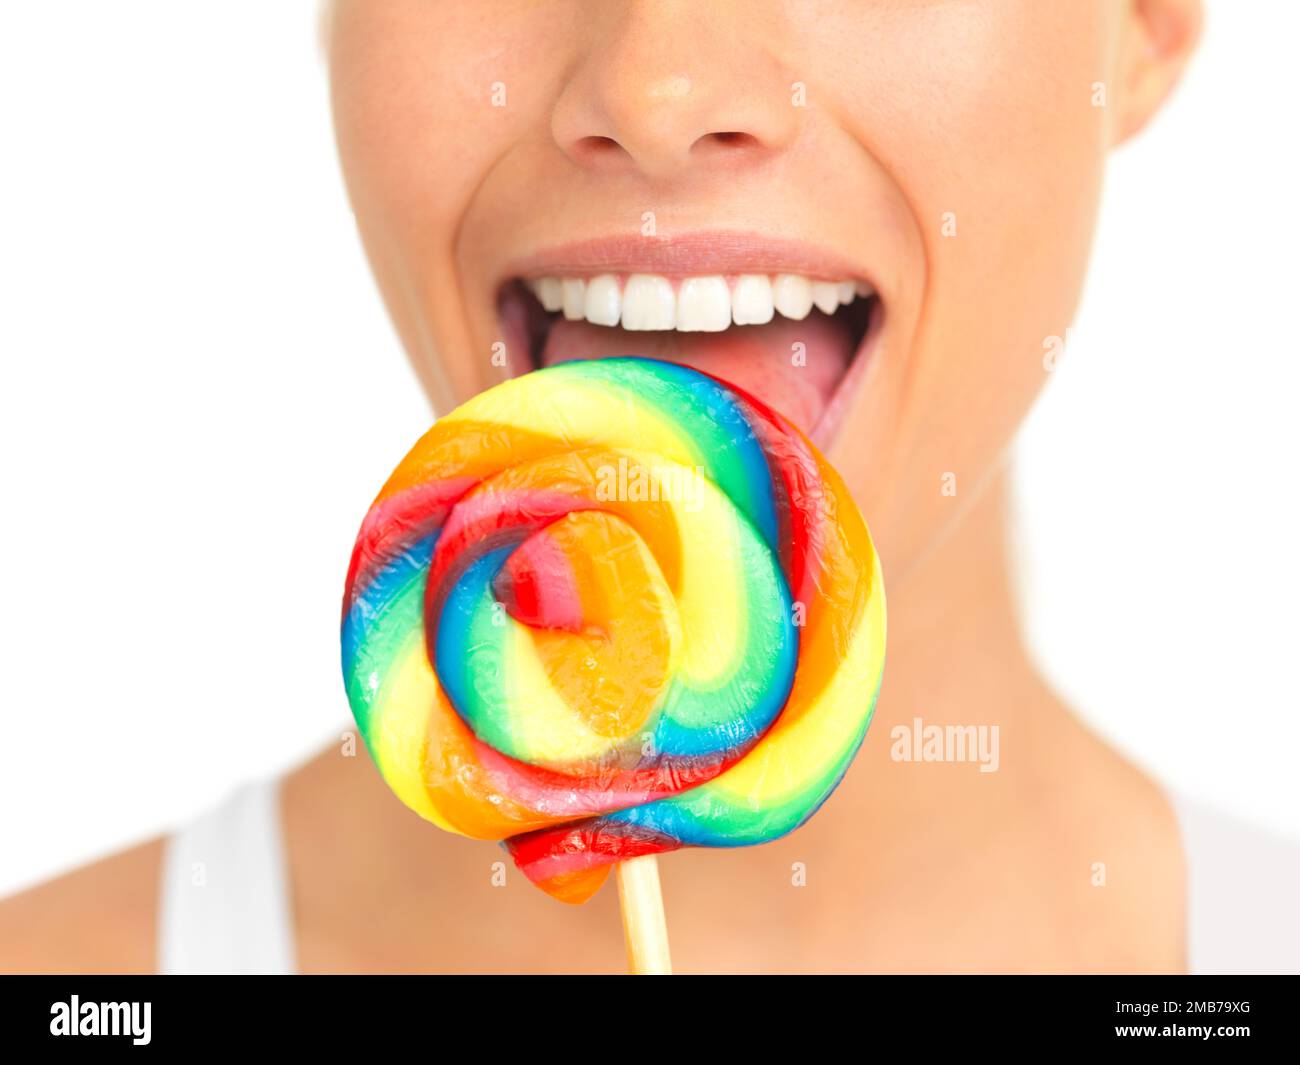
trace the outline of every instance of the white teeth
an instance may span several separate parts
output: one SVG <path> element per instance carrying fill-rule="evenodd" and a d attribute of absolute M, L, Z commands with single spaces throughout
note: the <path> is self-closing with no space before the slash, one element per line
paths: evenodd
<path fill-rule="evenodd" d="M 677 331 L 721 332 L 731 325 L 732 310 L 731 295 L 725 280 L 721 275 L 686 279 L 681 284 L 678 296 L 677 319 Z"/>
<path fill-rule="evenodd" d="M 734 323 L 738 325 L 765 324 L 773 319 L 774 314 L 773 291 L 770 279 L 764 275 L 742 275 L 737 280 L 731 296 L 731 309 Z"/>
<path fill-rule="evenodd" d="M 536 281 L 534 290 L 544 309 L 549 312 L 560 311 L 564 304 L 563 285 L 559 278 L 545 277 Z"/>
<path fill-rule="evenodd" d="M 665 277 L 639 274 L 628 277 L 623 293 L 621 323 L 625 330 L 671 330 L 677 326 L 676 299 L 671 282 Z"/>
<path fill-rule="evenodd" d="M 566 320 L 584 320 L 600 326 L 618 326 L 631 331 L 721 332 L 734 325 L 761 325 L 770 322 L 777 312 L 787 319 L 804 320 L 815 306 L 828 316 L 856 299 L 874 296 L 872 286 L 860 281 L 828 281 L 790 274 L 741 274 L 730 283 L 721 275 L 686 278 L 678 282 L 656 274 L 632 274 L 623 281 L 615 274 L 604 274 L 588 279 L 547 276 L 525 281 L 547 313 L 561 312 Z"/>
<path fill-rule="evenodd" d="M 832 314 L 839 307 L 839 292 L 837 283 L 820 281 L 814 281 L 811 286 L 812 296 L 814 305 L 825 314 Z"/>
<path fill-rule="evenodd" d="M 587 285 L 585 297 L 585 316 L 588 321 L 596 325 L 614 326 L 619 324 L 621 313 L 621 295 L 618 280 L 614 275 L 605 274 L 592 278 Z"/>
<path fill-rule="evenodd" d="M 774 309 L 785 317 L 797 320 L 805 319 L 812 310 L 812 284 L 808 279 L 795 275 L 781 274 L 776 277 L 773 284 Z"/>
<path fill-rule="evenodd" d="M 569 320 L 579 320 L 585 317 L 585 282 L 580 279 L 563 279 L 561 283 L 562 287 L 562 307 L 564 317 Z"/>

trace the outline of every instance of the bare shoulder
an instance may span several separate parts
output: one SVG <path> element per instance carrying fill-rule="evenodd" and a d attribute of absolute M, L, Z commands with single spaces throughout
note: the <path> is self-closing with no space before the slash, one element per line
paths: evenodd
<path fill-rule="evenodd" d="M 146 973 L 155 971 L 157 898 L 163 840 L 154 838 L 0 901 L 0 973 Z"/>
<path fill-rule="evenodd" d="M 1085 970 L 1112 972 L 1185 971 L 1187 935 L 1187 870 L 1177 815 L 1163 787 L 1082 725 L 1073 723 L 1065 738 L 1069 747 L 1068 768 L 1041 782 L 1039 827 L 1043 846 L 1057 858 L 1056 868 L 1069 878 L 1060 886 L 1073 928 L 1082 933 L 1070 949 Z"/>

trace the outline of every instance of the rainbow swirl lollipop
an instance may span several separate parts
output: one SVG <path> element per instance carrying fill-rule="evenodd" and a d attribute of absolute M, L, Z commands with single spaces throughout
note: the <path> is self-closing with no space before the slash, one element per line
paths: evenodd
<path fill-rule="evenodd" d="M 366 744 L 390 787 L 412 810 L 446 830 L 505 843 L 522 872 L 554 897 L 580 903 L 598 888 L 614 862 L 685 846 L 731 847 L 771 841 L 797 827 L 816 811 L 842 778 L 869 725 L 883 665 L 886 613 L 879 565 L 863 520 L 838 476 L 797 430 L 761 403 L 720 380 L 682 366 L 640 359 L 569 362 L 502 383 L 440 419 L 399 465 L 366 515 L 351 560 L 343 605 L 343 668 L 350 704 Z"/>

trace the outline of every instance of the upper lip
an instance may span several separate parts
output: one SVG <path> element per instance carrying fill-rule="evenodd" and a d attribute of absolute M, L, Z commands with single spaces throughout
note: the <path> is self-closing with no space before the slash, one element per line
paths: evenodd
<path fill-rule="evenodd" d="M 588 239 L 540 250 L 512 262 L 500 278 L 499 283 L 522 277 L 581 277 L 602 273 L 650 273 L 675 278 L 706 275 L 730 275 L 754 273 L 795 274 L 823 281 L 861 281 L 876 287 L 874 280 L 862 266 L 833 251 L 795 240 L 736 230 L 701 230 L 661 237 L 622 234 Z"/>

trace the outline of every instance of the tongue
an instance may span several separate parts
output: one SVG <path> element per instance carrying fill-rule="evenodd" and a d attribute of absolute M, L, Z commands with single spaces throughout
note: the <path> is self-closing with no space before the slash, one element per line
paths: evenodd
<path fill-rule="evenodd" d="M 690 366 L 729 381 L 782 413 L 804 432 L 810 434 L 852 359 L 853 331 L 842 315 L 828 316 L 814 310 L 803 322 L 777 317 L 765 326 L 732 327 L 722 333 L 642 332 L 593 325 L 587 322 L 558 319 L 552 323 L 541 356 L 542 367 L 573 360 L 618 356 L 650 357 Z"/>

